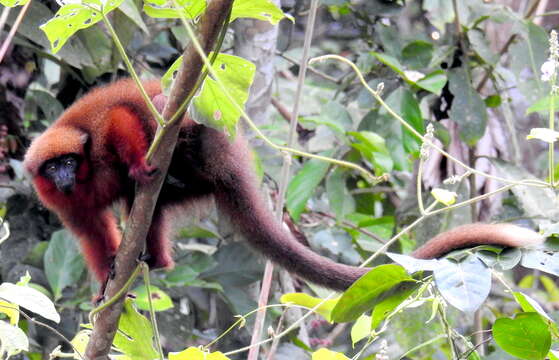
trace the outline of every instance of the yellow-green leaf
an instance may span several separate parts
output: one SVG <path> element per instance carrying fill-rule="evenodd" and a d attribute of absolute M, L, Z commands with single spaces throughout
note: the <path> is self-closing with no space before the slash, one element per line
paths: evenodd
<path fill-rule="evenodd" d="M 348 360 L 350 359 L 343 354 L 338 352 L 335 352 L 325 348 L 322 348 L 312 354 L 312 360 Z"/>
<path fill-rule="evenodd" d="M 169 360 L 228 360 L 229 358 L 219 351 L 211 353 L 202 351 L 199 348 L 191 347 L 185 350 L 178 353 L 169 353 Z"/>
<path fill-rule="evenodd" d="M 253 18 L 269 22 L 274 25 L 276 24 L 285 17 L 288 17 L 290 20 L 295 21 L 292 17 L 285 14 L 275 4 L 268 0 L 236 0 L 233 5 L 231 15 L 231 21 L 232 21 L 238 18 Z"/>
<path fill-rule="evenodd" d="M 431 193 L 436 200 L 441 203 L 447 206 L 454 204 L 456 200 L 457 194 L 454 192 L 449 191 L 445 189 L 440 188 L 436 188 L 431 191 Z"/>
<path fill-rule="evenodd" d="M 280 302 L 284 304 L 291 303 L 306 307 L 310 309 L 315 308 L 319 304 L 320 304 L 314 311 L 324 317 L 327 321 L 331 321 L 331 312 L 337 303 L 338 298 L 334 299 L 326 300 L 319 298 L 314 297 L 304 293 L 286 293 L 280 298 Z"/>

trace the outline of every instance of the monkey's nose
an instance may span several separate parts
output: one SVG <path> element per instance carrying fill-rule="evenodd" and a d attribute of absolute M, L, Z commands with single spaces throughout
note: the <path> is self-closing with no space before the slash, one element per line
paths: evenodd
<path fill-rule="evenodd" d="M 67 195 L 68 194 L 70 194 L 73 190 L 73 184 L 71 183 L 63 183 L 57 185 L 58 190 Z"/>

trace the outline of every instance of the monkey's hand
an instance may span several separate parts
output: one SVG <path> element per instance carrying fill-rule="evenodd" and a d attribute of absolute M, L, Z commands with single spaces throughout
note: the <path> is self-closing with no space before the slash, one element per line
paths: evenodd
<path fill-rule="evenodd" d="M 142 160 L 133 166 L 129 170 L 129 176 L 138 182 L 144 184 L 150 182 L 153 178 L 155 174 L 158 170 L 156 166 L 148 165 L 144 157 Z"/>

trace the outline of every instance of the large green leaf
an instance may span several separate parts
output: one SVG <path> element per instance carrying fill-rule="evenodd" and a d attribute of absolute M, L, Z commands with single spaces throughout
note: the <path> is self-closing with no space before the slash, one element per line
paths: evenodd
<path fill-rule="evenodd" d="M 199 93 L 193 100 L 195 120 L 209 126 L 221 131 L 225 131 L 233 138 L 236 134 L 236 125 L 241 113 L 234 104 L 225 94 L 222 89 L 213 78 L 207 77 L 202 86 Z M 244 108 L 244 104 L 248 98 L 248 93 L 254 77 L 255 71 L 255 65 L 249 61 L 236 56 L 220 53 L 216 58 L 212 66 L 218 77 L 234 100 L 240 108 Z"/>
<path fill-rule="evenodd" d="M 305 163 L 305 164 L 291 180 L 288 186 L 286 200 L 286 205 L 289 212 L 293 218 L 297 221 L 304 210 L 307 202 L 314 193 L 317 187 L 325 176 L 330 165 L 328 162 L 315 159 L 311 159 Z M 329 156 L 333 152 L 329 152 L 323 155 Z"/>
<path fill-rule="evenodd" d="M 487 122 L 487 113 L 485 103 L 481 97 L 472 86 L 469 76 L 464 68 L 460 68 L 449 71 L 449 88 L 454 97 L 449 115 L 450 119 L 456 122 L 460 128 L 460 137 L 464 142 L 470 146 L 475 145 L 480 138 L 484 135 Z"/>
<path fill-rule="evenodd" d="M 407 64 L 409 68 L 414 69 L 419 69 L 427 67 L 430 63 L 434 48 L 433 44 L 422 40 L 415 40 L 406 45 L 402 50 L 402 57 L 403 61 Z"/>
<path fill-rule="evenodd" d="M 171 2 L 164 0 L 145 0 L 143 10 L 149 16 L 155 18 L 180 18 L 181 15 L 188 19 L 192 19 L 202 14 L 206 8 L 206 0 L 176 0 L 175 2 Z"/>
<path fill-rule="evenodd" d="M 281 296 L 280 302 L 284 304 L 291 303 L 306 307 L 310 309 L 314 309 L 314 311 L 324 317 L 327 321 L 331 321 L 331 314 L 333 309 L 337 303 L 339 299 L 334 299 L 326 300 L 319 298 L 314 297 L 309 295 L 305 293 L 288 293 Z"/>
<path fill-rule="evenodd" d="M 411 92 L 406 90 L 402 86 L 401 103 L 401 114 L 404 120 L 418 132 L 421 134 L 425 133 L 424 123 L 418 101 Z M 403 126 L 403 139 L 406 152 L 418 155 L 421 141 L 418 137 L 414 135 L 407 129 Z"/>
<path fill-rule="evenodd" d="M 63 6 L 58 10 L 54 17 L 40 27 L 45 33 L 51 44 L 53 53 L 57 53 L 73 34 L 82 29 L 88 28 L 101 20 L 103 14 L 105 15 L 118 7 L 124 0 L 109 0 L 106 3 L 100 0 L 90 0 L 80 3 L 70 3 Z"/>
<path fill-rule="evenodd" d="M 61 230 L 54 233 L 51 237 L 47 250 L 44 255 L 45 273 L 50 286 L 53 292 L 55 300 L 62 296 L 62 290 L 68 286 L 76 283 L 82 275 L 85 268 L 83 258 L 78 249 L 76 239 L 66 230 Z"/>
<path fill-rule="evenodd" d="M 236 0 L 233 5 L 231 15 L 231 21 L 232 21 L 238 18 L 252 18 L 264 21 L 268 21 L 274 25 L 276 24 L 286 16 L 293 21 L 292 17 L 285 14 L 272 2 L 268 0 Z"/>
<path fill-rule="evenodd" d="M 551 336 L 548 327 L 539 314 L 532 312 L 520 313 L 516 315 L 514 319 L 504 318 L 497 319 L 493 326 L 492 332 L 496 343 L 504 350 L 510 354 L 522 359 L 531 360 L 541 360 L 545 359 L 550 349 L 551 343 Z"/>
<path fill-rule="evenodd" d="M 420 282 L 410 282 L 406 281 L 398 284 L 389 290 L 379 296 L 379 300 L 373 309 L 371 321 L 371 329 L 376 329 L 387 316 L 389 315 L 416 290 L 420 286 Z"/>
<path fill-rule="evenodd" d="M 119 351 L 126 355 L 131 359 L 138 360 L 152 360 L 158 358 L 158 353 L 155 349 L 153 341 L 154 337 L 153 329 L 149 320 L 141 314 L 134 308 L 132 299 L 127 298 L 124 304 L 122 313 L 119 321 L 118 330 L 116 333 L 113 344 L 117 347 Z"/>
<path fill-rule="evenodd" d="M 344 293 L 332 311 L 332 320 L 336 322 L 345 322 L 355 320 L 365 312 L 373 308 L 379 301 L 378 297 L 384 292 L 403 282 L 407 282 L 414 281 L 401 266 L 392 264 L 386 264 L 373 268 L 359 279 L 347 290 Z"/>
<path fill-rule="evenodd" d="M 355 208 L 355 201 L 349 192 L 346 182 L 348 171 L 338 167 L 326 178 L 326 189 L 330 207 L 339 219 L 344 218 L 348 214 L 354 212 Z"/>
<path fill-rule="evenodd" d="M 173 304 L 172 300 L 169 295 L 159 288 L 152 285 L 150 288 L 151 299 L 154 311 L 164 311 L 173 308 Z M 131 291 L 135 296 L 134 302 L 139 309 L 141 310 L 150 311 L 149 300 L 147 288 L 144 284 Z"/>

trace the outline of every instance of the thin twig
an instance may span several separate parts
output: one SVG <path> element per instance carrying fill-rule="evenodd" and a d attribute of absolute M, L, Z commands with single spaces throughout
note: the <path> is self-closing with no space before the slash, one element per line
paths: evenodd
<path fill-rule="evenodd" d="M 5 40 L 0 48 L 0 63 L 2 63 L 4 57 L 8 49 L 8 48 L 12 41 L 31 3 L 29 0 L 21 9 Z"/>
<path fill-rule="evenodd" d="M 342 220 L 339 222 L 342 226 L 347 227 L 362 233 L 363 234 L 372 238 L 381 243 L 386 243 L 386 240 L 382 238 L 376 234 L 370 231 L 356 225 L 346 220 Z M 338 221 L 338 219 L 334 215 L 324 212 L 317 212 L 317 214 L 327 217 L 334 220 Z"/>
<path fill-rule="evenodd" d="M 336 78 L 329 75 L 314 68 L 311 67 L 307 69 L 314 74 L 324 79 L 336 83 L 334 84 L 339 84 L 345 75 L 339 78 Z M 277 55 L 291 63 L 297 65 L 299 65 L 301 62 L 286 55 L 282 52 L 277 52 Z"/>
<path fill-rule="evenodd" d="M 303 48 L 303 54 L 301 60 L 297 88 L 294 103 L 293 111 L 291 115 L 290 128 L 287 147 L 292 147 L 296 139 L 297 120 L 299 113 L 299 109 L 309 56 L 310 45 L 312 41 L 313 32 L 319 0 L 312 0 L 310 14 L 306 26 L 306 30 Z M 280 175 L 278 199 L 278 203 L 276 209 L 276 216 L 281 222 L 287 186 L 290 174 L 291 160 L 292 162 L 291 154 L 284 154 L 284 160 Z M 260 348 L 259 344 L 264 323 L 265 317 L 265 308 L 257 314 L 254 329 L 251 340 L 251 347 L 247 359 L 250 360 L 257 360 Z M 259 299 L 259 306 L 267 305 L 273 271 L 273 266 L 270 260 L 267 260 L 266 266 Z"/>

